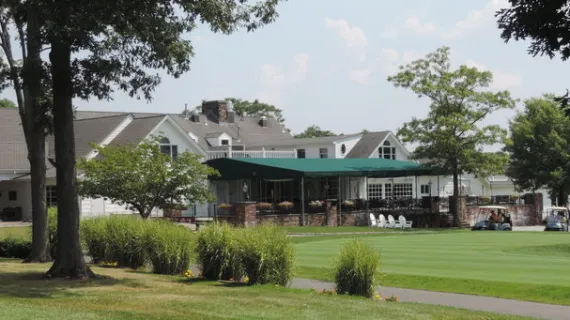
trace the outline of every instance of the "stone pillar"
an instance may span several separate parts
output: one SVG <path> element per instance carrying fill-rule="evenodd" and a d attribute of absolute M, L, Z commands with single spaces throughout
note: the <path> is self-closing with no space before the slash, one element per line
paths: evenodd
<path fill-rule="evenodd" d="M 236 224 L 239 226 L 247 227 L 251 227 L 256 226 L 257 222 L 256 211 L 256 202 L 243 202 L 235 204 Z"/>
<path fill-rule="evenodd" d="M 533 207 L 533 223 L 536 225 L 541 224 L 542 220 L 543 202 L 543 197 L 542 193 L 534 193 L 532 194 L 525 194 L 523 197 L 525 204 L 534 206 Z"/>
<path fill-rule="evenodd" d="M 332 203 L 335 200 L 327 200 L 325 204 L 326 205 L 325 209 L 326 215 L 326 226 L 338 226 L 338 221 L 337 206 L 333 206 Z"/>

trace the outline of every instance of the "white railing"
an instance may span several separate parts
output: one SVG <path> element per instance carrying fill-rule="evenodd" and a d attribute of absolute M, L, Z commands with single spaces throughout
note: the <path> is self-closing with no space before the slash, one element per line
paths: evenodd
<path fill-rule="evenodd" d="M 297 154 L 295 150 L 287 151 L 273 151 L 259 150 L 251 151 L 220 150 L 216 151 L 207 151 L 207 160 L 222 158 L 297 158 Z"/>

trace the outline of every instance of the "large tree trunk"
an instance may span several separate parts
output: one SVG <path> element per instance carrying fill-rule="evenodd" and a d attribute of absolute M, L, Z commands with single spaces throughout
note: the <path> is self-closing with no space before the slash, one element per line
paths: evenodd
<path fill-rule="evenodd" d="M 24 82 L 24 94 L 23 105 L 24 112 L 20 112 L 25 133 L 30 165 L 32 208 L 32 250 L 30 256 L 23 262 L 46 262 L 51 260 L 48 236 L 48 221 L 46 203 L 46 179 L 45 120 L 45 110 L 40 108 L 39 101 L 43 94 L 41 80 L 42 73 L 41 46 L 42 46 L 37 13 L 31 5 L 27 14 L 27 50 L 28 54 L 25 60 L 23 76 Z"/>
<path fill-rule="evenodd" d="M 29 257 L 23 262 L 44 262 L 51 261 L 50 248 L 48 238 L 48 220 L 46 204 L 46 178 L 45 155 L 45 134 L 36 132 L 37 137 L 31 135 L 29 150 L 29 157 L 31 168 L 31 185 L 32 207 L 32 249 Z"/>
<path fill-rule="evenodd" d="M 453 199 L 451 208 L 451 211 L 453 219 L 453 225 L 455 226 L 459 226 L 460 224 L 459 218 L 460 210 L 461 206 L 460 205 L 459 179 L 459 175 L 457 170 L 453 170 Z"/>
<path fill-rule="evenodd" d="M 76 166 L 72 99 L 73 95 L 71 63 L 71 45 L 59 39 L 52 39 L 50 57 L 52 68 L 53 93 L 54 103 L 53 113 L 54 119 L 56 165 L 57 175 L 58 212 L 57 223 L 58 227 L 57 238 L 58 245 L 56 258 L 53 265 L 46 275 L 48 278 L 55 277 L 82 279 L 95 275 L 85 263 L 81 248 L 79 235 L 80 217 L 79 213 Z"/>

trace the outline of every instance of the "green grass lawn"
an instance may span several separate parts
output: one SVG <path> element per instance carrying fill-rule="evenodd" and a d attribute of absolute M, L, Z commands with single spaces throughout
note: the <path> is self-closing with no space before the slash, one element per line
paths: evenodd
<path fill-rule="evenodd" d="M 31 239 L 31 227 L 1 227 L 0 230 L 0 240 L 2 240 L 8 237 L 12 237 L 23 238 Z"/>
<path fill-rule="evenodd" d="M 69 319 L 94 320 L 103 319 L 298 319 L 490 319 L 525 319 L 520 317 L 473 312 L 466 310 L 419 304 L 382 302 L 377 300 L 343 296 L 323 296 L 307 290 L 296 290 L 270 286 L 245 287 L 211 282 L 192 282 L 175 277 L 159 276 L 124 270 L 94 268 L 95 273 L 109 275 L 110 279 L 86 281 L 52 280 L 37 280 L 50 265 L 23 265 L 18 262 L 0 262 L 0 318 L 13 320 L 26 319 L 64 320 Z"/>
<path fill-rule="evenodd" d="M 494 232 L 456 232 L 450 233 L 396 235 L 385 234 L 381 236 L 371 235 L 358 237 L 381 251 L 381 269 L 386 275 L 381 285 L 409 288 L 483 295 L 559 304 L 570 305 L 570 275 L 568 271 L 570 264 L 570 244 L 565 245 L 570 239 L 568 233 Z M 325 280 L 332 280 L 331 267 L 342 245 L 352 238 L 351 236 L 337 236 L 335 237 L 308 237 L 293 240 L 296 242 L 297 261 L 299 268 L 297 276 Z"/>
<path fill-rule="evenodd" d="M 436 229 L 397 229 L 377 228 L 373 228 L 365 226 L 349 226 L 329 227 L 307 226 L 301 227 L 282 227 L 290 234 L 312 234 L 335 233 L 412 233 L 421 232 L 425 233 L 439 231 L 443 231 Z"/>

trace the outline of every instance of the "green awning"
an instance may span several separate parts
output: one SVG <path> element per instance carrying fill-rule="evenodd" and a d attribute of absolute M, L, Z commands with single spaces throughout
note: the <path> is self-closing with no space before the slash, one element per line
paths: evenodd
<path fill-rule="evenodd" d="M 220 177 L 210 177 L 215 180 L 231 180 L 255 178 L 279 179 L 290 178 L 313 177 L 340 176 L 364 177 L 364 176 L 380 178 L 391 177 L 431 175 L 432 171 L 430 167 L 409 161 L 402 161 L 374 158 L 325 159 L 287 158 L 221 158 L 207 161 L 206 164 L 220 172 Z"/>

